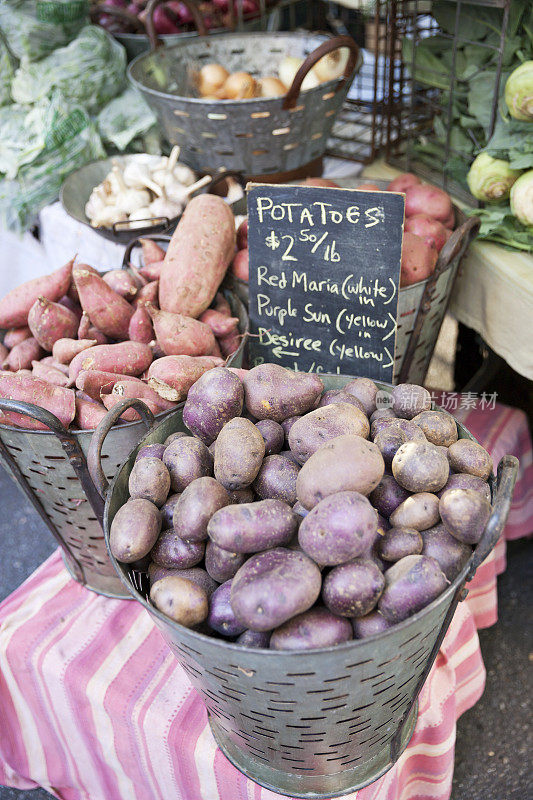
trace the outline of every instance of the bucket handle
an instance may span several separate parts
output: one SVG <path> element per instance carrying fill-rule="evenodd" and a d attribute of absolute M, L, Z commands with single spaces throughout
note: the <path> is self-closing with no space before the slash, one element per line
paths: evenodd
<path fill-rule="evenodd" d="M 150 0 L 146 8 L 145 24 L 146 32 L 150 42 L 151 52 L 155 51 L 159 47 L 164 43 L 159 39 L 154 27 L 153 14 L 156 8 L 167 0 Z M 191 0 L 183 0 L 183 2 L 191 13 L 198 33 L 202 37 L 207 35 L 207 30 L 202 15 L 195 3 Z M 170 17 L 174 18 L 174 12 L 168 11 Z"/>
<path fill-rule="evenodd" d="M 37 405 L 20 401 L 0 397 L 0 409 L 27 416 L 47 426 L 59 439 L 64 451 L 80 482 L 87 498 L 100 524 L 103 525 L 103 504 L 89 475 L 87 463 L 81 447 L 75 436 L 65 428 L 61 421 L 51 412 Z M 0 451 L 3 458 L 8 464 L 13 475 L 25 494 L 48 527 L 54 538 L 62 549 L 69 567 L 78 581 L 85 585 L 83 569 L 65 541 L 60 536 L 41 503 L 30 486 L 15 460 L 4 443 L 0 438 Z"/>
<path fill-rule="evenodd" d="M 430 310 L 434 288 L 441 274 L 447 269 L 454 258 L 462 256 L 471 240 L 477 235 L 481 222 L 478 217 L 474 216 L 468 218 L 461 226 L 454 231 L 440 252 L 434 272 L 428 279 L 421 298 L 415 323 L 406 349 L 397 383 L 403 383 L 407 382 L 409 371 L 420 337 L 424 322 Z"/>
<path fill-rule="evenodd" d="M 130 398 L 116 404 L 99 423 L 92 436 L 87 456 L 87 467 L 93 483 L 101 499 L 105 500 L 109 488 L 109 484 L 103 470 L 101 462 L 101 450 L 108 433 L 127 409 L 133 408 L 137 410 L 148 430 L 153 426 L 155 419 L 152 413 L 145 403 L 135 398 Z"/>
<path fill-rule="evenodd" d="M 93 23 L 97 24 L 98 17 L 102 14 L 107 14 L 130 24 L 134 28 L 135 32 L 143 34 L 145 33 L 145 27 L 140 19 L 134 14 L 121 7 L 102 5 L 92 9 L 90 16 Z"/>
<path fill-rule="evenodd" d="M 321 44 L 307 56 L 295 75 L 292 83 L 284 99 L 282 106 L 283 110 L 287 110 L 294 107 L 299 96 L 302 83 L 310 69 L 324 56 L 342 47 L 346 47 L 351 51 L 342 78 L 333 91 L 336 93 L 340 91 L 353 71 L 357 62 L 359 52 L 359 48 L 355 41 L 349 35 L 341 35 L 329 39 Z"/>

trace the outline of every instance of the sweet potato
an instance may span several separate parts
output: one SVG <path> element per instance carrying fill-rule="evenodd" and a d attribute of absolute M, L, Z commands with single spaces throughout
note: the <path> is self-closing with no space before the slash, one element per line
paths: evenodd
<path fill-rule="evenodd" d="M 176 404 L 161 397 L 149 386 L 145 383 L 135 378 L 128 379 L 119 379 L 114 385 L 111 393 L 120 397 L 120 399 L 134 398 L 138 398 L 144 401 L 150 401 L 160 408 L 160 410 L 169 410 L 175 407 Z"/>
<path fill-rule="evenodd" d="M 446 221 L 453 212 L 452 204 L 450 196 L 443 190 L 437 187 L 425 184 L 413 185 L 405 189 L 405 216 L 410 217 L 416 214 L 427 214 L 434 219 L 441 221 Z"/>
<path fill-rule="evenodd" d="M 46 356 L 42 358 L 39 363 L 50 366 L 60 371 L 64 375 L 68 377 L 69 371 L 68 365 L 63 364 L 55 359 L 52 354 L 52 356 Z"/>
<path fill-rule="evenodd" d="M 35 301 L 41 296 L 53 301 L 57 301 L 67 292 L 71 279 L 71 275 L 74 258 L 64 266 L 49 275 L 36 278 L 19 286 L 12 290 L 0 300 L 0 328 L 22 327 L 27 325 L 28 314 Z"/>
<path fill-rule="evenodd" d="M 232 317 L 213 309 L 209 308 L 200 315 L 198 319 L 210 327 L 216 337 L 224 337 L 234 332 L 238 327 L 239 321 L 237 317 Z"/>
<path fill-rule="evenodd" d="M 165 252 L 154 240 L 146 238 L 140 238 L 139 240 L 142 250 L 142 256 L 143 264 L 147 266 L 153 263 L 163 260 L 165 256 Z"/>
<path fill-rule="evenodd" d="M 92 339 L 96 341 L 98 345 L 108 344 L 109 340 L 107 336 L 100 331 L 94 326 L 90 326 L 88 332 L 87 338 Z"/>
<path fill-rule="evenodd" d="M 32 361 L 32 373 L 35 377 L 45 381 L 53 385 L 67 387 L 68 385 L 68 377 L 62 372 L 50 365 L 37 361 Z"/>
<path fill-rule="evenodd" d="M 28 326 L 17 328 L 12 328 L 6 331 L 3 341 L 4 345 L 9 349 L 11 349 L 24 340 L 33 337 Z"/>
<path fill-rule="evenodd" d="M 177 313 L 195 318 L 209 306 L 215 295 L 234 254 L 236 239 L 234 217 L 230 208 L 222 198 L 209 194 L 203 194 L 192 198 L 187 205 L 169 244 L 161 272 L 159 295 L 160 307 L 165 311 Z"/>
<path fill-rule="evenodd" d="M 223 364 L 223 360 L 208 356 L 194 357 L 183 355 L 177 356 L 167 356 L 153 361 L 148 370 L 148 384 L 163 398 L 176 402 L 185 398 L 190 388 L 206 371 Z"/>
<path fill-rule="evenodd" d="M 76 408 L 76 414 L 74 427 L 78 427 L 83 430 L 94 430 L 107 414 L 107 410 L 103 404 L 81 398 L 77 395 L 75 400 Z"/>
<path fill-rule="evenodd" d="M 218 312 L 226 316 L 232 316 L 231 308 L 229 303 L 221 292 L 217 292 L 215 298 L 215 302 L 214 309 Z"/>
<path fill-rule="evenodd" d="M 394 192 L 404 193 L 409 187 L 419 185 L 420 185 L 422 180 L 412 173 L 407 172 L 402 174 L 391 180 L 387 187 L 387 191 Z"/>
<path fill-rule="evenodd" d="M 249 281 L 249 252 L 247 248 L 238 251 L 233 260 L 231 266 L 231 272 L 235 277 L 244 281 Z"/>
<path fill-rule="evenodd" d="M 89 330 L 91 326 L 91 322 L 88 314 L 84 311 L 80 319 L 78 329 L 77 335 L 78 339 L 87 339 Z"/>
<path fill-rule="evenodd" d="M 79 295 L 75 283 L 72 279 L 67 293 L 69 298 L 74 302 L 81 305 Z M 97 276 L 100 276 L 100 273 L 94 268 L 86 264 L 80 265 L 84 269 Z"/>
<path fill-rule="evenodd" d="M 146 308 L 153 322 L 156 338 L 163 351 L 167 355 L 182 355 L 199 356 L 209 354 L 214 345 L 215 341 L 213 333 L 207 325 L 192 318 L 181 314 L 157 310 L 153 304 L 147 303 Z"/>
<path fill-rule="evenodd" d="M 82 265 L 73 271 L 73 279 L 79 294 L 81 307 L 87 312 L 93 325 L 105 335 L 115 339 L 127 339 L 129 322 L 133 313 L 133 308 L 125 299 L 118 294 L 100 277 L 90 272 Z"/>
<path fill-rule="evenodd" d="M 139 269 L 139 274 L 148 282 L 155 281 L 159 280 L 163 263 L 163 256 L 162 259 L 158 261 L 153 262 L 148 265 L 144 267 Z"/>
<path fill-rule="evenodd" d="M 219 338 L 218 342 L 222 355 L 226 358 L 237 351 L 243 338 L 236 328 L 232 333 L 224 337 Z"/>
<path fill-rule="evenodd" d="M 33 361 L 39 359 L 42 353 L 41 347 L 34 337 L 24 339 L 24 340 L 14 346 L 9 353 L 2 366 L 14 372 L 21 369 L 26 369 L 30 368 Z"/>
<path fill-rule="evenodd" d="M 124 399 L 124 398 L 119 395 L 111 393 L 112 394 L 102 395 L 102 402 L 109 411 L 111 409 L 116 405 Z M 132 408 L 128 408 L 121 416 L 121 419 L 128 422 L 140 420 L 140 414 Z M 148 407 L 154 416 L 158 414 L 162 413 L 162 408 L 149 399 L 143 398 L 143 401 Z"/>
<path fill-rule="evenodd" d="M 0 363 L 4 363 L 9 355 L 9 351 L 7 347 L 2 344 L 0 344 Z"/>
<path fill-rule="evenodd" d="M 159 281 L 156 280 L 148 283 L 140 289 L 136 297 L 133 302 L 133 308 L 137 308 L 142 303 L 150 302 L 157 306 L 158 304 Z"/>
<path fill-rule="evenodd" d="M 0 375 L 0 397 L 12 399 L 30 403 L 37 405 L 53 413 L 62 423 L 67 428 L 73 420 L 76 412 L 74 392 L 69 389 L 52 385 L 35 377 L 27 375 L 13 374 L 4 370 Z M 11 420 L 11 424 L 34 430 L 48 430 L 46 426 L 28 417 L 10 412 L 3 412 L 3 418 Z"/>
<path fill-rule="evenodd" d="M 119 295 L 129 301 L 130 301 L 136 296 L 139 289 L 134 277 L 125 269 L 114 269 L 104 274 L 102 278 L 108 286 L 109 286 Z"/>
<path fill-rule="evenodd" d="M 123 342 L 118 344 L 108 345 L 98 345 L 83 351 L 73 358 L 69 368 L 70 381 L 74 382 L 81 370 L 98 370 L 136 376 L 142 374 L 150 365 L 152 361 L 152 351 L 148 345 L 136 342 Z"/>
<path fill-rule="evenodd" d="M 246 249 L 248 246 L 248 219 L 246 216 L 239 225 L 236 232 L 236 245 L 238 250 Z"/>
<path fill-rule="evenodd" d="M 447 230 L 442 223 L 434 219 L 427 214 L 419 213 L 407 218 L 404 227 L 405 231 L 413 233 L 417 235 L 430 246 L 434 246 L 439 253 L 447 239 Z"/>
<path fill-rule="evenodd" d="M 128 334 L 130 340 L 143 343 L 148 344 L 155 339 L 155 335 L 150 317 L 144 305 L 139 304 L 130 320 L 129 325 Z"/>
<path fill-rule="evenodd" d="M 438 252 L 433 244 L 427 244 L 420 236 L 405 230 L 403 237 L 400 282 L 400 287 L 405 287 L 426 279 L 434 272 L 438 256 Z"/>
<path fill-rule="evenodd" d="M 45 351 L 51 352 L 55 341 L 61 338 L 73 338 L 77 332 L 79 323 L 75 314 L 60 304 L 40 296 L 32 306 L 28 314 L 28 325 L 34 337 Z"/>
<path fill-rule="evenodd" d="M 53 358 L 63 364 L 68 365 L 77 354 L 97 344 L 97 340 L 93 339 L 82 339 L 80 340 L 72 338 L 60 338 L 54 342 L 52 350 Z"/>
<path fill-rule="evenodd" d="M 76 378 L 75 383 L 76 387 L 90 397 L 96 402 L 100 402 L 102 394 L 107 394 L 111 393 L 114 384 L 120 380 L 129 379 L 131 376 L 123 374 L 97 370 L 81 370 Z"/>

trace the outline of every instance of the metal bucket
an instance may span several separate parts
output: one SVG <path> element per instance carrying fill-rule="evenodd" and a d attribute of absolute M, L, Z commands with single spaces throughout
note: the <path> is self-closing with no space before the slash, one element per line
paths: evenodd
<path fill-rule="evenodd" d="M 73 578 L 89 589 L 106 596 L 131 599 L 108 559 L 102 527 L 103 519 L 103 502 L 90 476 L 87 461 L 93 430 L 67 430 L 55 415 L 33 404 L 0 398 L 0 409 L 24 414 L 47 425 L 51 430 L 26 430 L 13 426 L 0 424 L 0 461 L 30 501 L 62 549 L 64 561 Z M 110 430 L 102 455 L 103 470 L 109 478 L 113 477 L 145 431 L 154 423 L 154 418 L 144 404 L 142 408 L 143 421 L 119 424 Z M 244 334 L 248 327 L 247 313 L 242 303 L 230 292 L 224 292 L 234 314 L 239 317 L 239 328 Z M 242 344 L 228 363 L 242 366 L 243 348 Z M 162 412 L 155 419 L 161 420 L 168 412 Z M 177 408 L 180 415 L 183 403 Z"/>
<path fill-rule="evenodd" d="M 148 600 L 148 576 L 110 558 L 129 593 L 145 607 L 205 703 L 213 733 L 223 752 L 241 772 L 272 791 L 297 797 L 318 798 L 337 796 L 354 791 L 372 782 L 390 769 L 409 742 L 417 717 L 417 698 L 435 659 L 458 602 L 466 597 L 465 582 L 471 579 L 500 536 L 509 511 L 518 465 L 516 457 L 506 455 L 498 467 L 498 480 L 491 476 L 493 511 L 482 538 L 466 566 L 441 596 L 421 611 L 387 631 L 371 637 L 313 651 L 282 651 L 249 649 L 184 628 L 157 610 Z M 107 494 L 104 517 L 106 543 L 113 517 L 128 498 L 128 480 L 135 458 L 135 450 L 118 472 Z M 173 431 L 185 429 L 180 411 L 173 412 L 138 443 L 161 442 Z M 326 389 L 343 387 L 350 377 L 322 375 Z M 460 438 L 473 438 L 463 426 L 458 424 Z M 389 385 L 377 384 L 390 392 Z"/>
<path fill-rule="evenodd" d="M 169 142 L 181 146 L 180 159 L 194 169 L 211 172 L 224 169 L 240 171 L 248 177 L 293 172 L 322 157 L 336 115 L 340 109 L 353 79 L 362 62 L 358 47 L 349 36 L 330 37 L 297 32 L 272 34 L 260 32 L 223 34 L 212 37 L 201 37 L 139 56 L 128 66 L 128 75 L 131 82 L 141 93 L 156 115 L 162 130 Z M 210 101 L 203 98 L 189 96 L 189 73 L 191 66 L 211 61 L 223 64 L 230 72 L 244 68 L 255 77 L 264 74 L 266 64 L 272 71 L 285 54 L 306 58 L 294 79 L 292 86 L 284 97 Z M 345 46 L 351 51 L 343 78 L 327 82 L 300 94 L 300 87 L 309 70 L 324 54 Z"/>

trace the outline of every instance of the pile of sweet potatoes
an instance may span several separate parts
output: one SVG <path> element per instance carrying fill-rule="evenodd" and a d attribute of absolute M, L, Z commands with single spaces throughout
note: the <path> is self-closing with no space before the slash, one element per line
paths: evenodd
<path fill-rule="evenodd" d="M 235 252 L 235 222 L 231 210 L 220 197 L 202 194 L 190 202 L 165 252 L 153 240 L 142 240 L 143 267 L 113 270 L 101 275 L 94 267 L 72 261 L 51 274 L 32 280 L 14 289 L 0 301 L 0 328 L 6 330 L 1 348 L 0 397 L 33 403 L 55 414 L 67 428 L 93 429 L 116 403 L 125 398 L 141 398 L 155 414 L 166 411 L 185 398 L 191 385 L 207 370 L 223 364 L 225 359 L 237 350 L 241 340 L 237 321 L 219 287 Z M 41 429 L 45 426 L 17 413 L 1 412 L 0 422 L 30 429 Z M 127 421 L 140 418 L 132 408 L 122 418 Z"/>

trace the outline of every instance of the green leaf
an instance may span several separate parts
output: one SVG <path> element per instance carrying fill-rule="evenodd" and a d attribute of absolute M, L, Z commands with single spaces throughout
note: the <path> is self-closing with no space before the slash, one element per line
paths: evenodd
<path fill-rule="evenodd" d="M 501 244 L 509 248 L 533 253 L 533 228 L 524 226 L 512 216 L 508 203 L 481 209 L 470 209 L 467 213 L 480 217 L 481 225 L 478 237 L 483 239 Z"/>
<path fill-rule="evenodd" d="M 432 14 L 444 32 L 454 35 L 456 23 L 456 14 L 460 13 L 459 31 L 461 36 L 467 33 L 469 40 L 482 40 L 490 30 L 497 32 L 501 29 L 502 12 L 498 9 L 484 8 L 477 5 L 467 6 L 441 0 L 432 4 Z"/>

